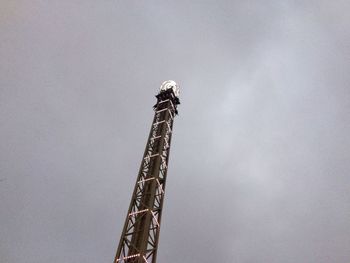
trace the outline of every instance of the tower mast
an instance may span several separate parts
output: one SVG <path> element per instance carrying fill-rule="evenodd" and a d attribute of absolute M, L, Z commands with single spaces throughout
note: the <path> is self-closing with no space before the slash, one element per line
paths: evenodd
<path fill-rule="evenodd" d="M 179 86 L 173 81 L 169 80 L 162 83 L 160 91 L 156 96 L 157 102 L 154 107 L 155 113 L 147 143 L 128 211 L 115 258 L 113 263 L 156 263 L 157 250 L 159 238 L 161 218 L 168 165 L 170 147 L 174 117 L 177 113 L 177 105 L 180 104 L 179 97 Z"/>

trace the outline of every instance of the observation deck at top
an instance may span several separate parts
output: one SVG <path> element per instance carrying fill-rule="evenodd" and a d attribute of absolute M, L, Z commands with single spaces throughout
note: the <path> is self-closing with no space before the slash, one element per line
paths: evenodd
<path fill-rule="evenodd" d="M 177 107 L 178 104 L 180 104 L 179 95 L 180 93 L 179 86 L 175 81 L 171 80 L 166 80 L 168 81 L 165 81 L 161 84 L 159 93 L 156 96 L 157 100 L 157 104 L 153 107 L 156 108 L 161 100 L 162 101 L 169 99 L 171 100 L 175 107 L 175 113 L 178 114 Z"/>
<path fill-rule="evenodd" d="M 165 91 L 171 89 L 173 90 L 174 94 L 178 99 L 179 97 L 180 91 L 179 86 L 175 81 L 171 80 L 167 80 L 162 83 L 160 88 L 160 92 Z"/>

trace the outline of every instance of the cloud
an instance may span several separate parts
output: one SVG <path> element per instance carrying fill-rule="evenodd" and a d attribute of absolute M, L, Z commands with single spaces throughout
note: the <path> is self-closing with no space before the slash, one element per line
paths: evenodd
<path fill-rule="evenodd" d="M 6 25 L 1 26 L 0 73 L 1 168 L 0 207 L 2 211 L 0 253 L 1 262 L 112 262 L 126 214 L 153 113 L 154 96 L 163 80 L 173 79 L 180 84 L 181 92 L 179 114 L 175 121 L 158 258 L 161 262 L 349 262 L 349 166 L 346 159 L 349 154 L 349 78 L 347 73 L 349 48 L 348 1 L 268 2 L 206 1 L 149 2 L 87 1 L 32 1 L 31 4 L 16 1 L 3 7 L 22 11 L 6 12 Z"/>

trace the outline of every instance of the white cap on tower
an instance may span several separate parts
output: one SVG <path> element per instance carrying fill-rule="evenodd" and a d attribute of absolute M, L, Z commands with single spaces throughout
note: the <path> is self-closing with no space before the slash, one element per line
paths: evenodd
<path fill-rule="evenodd" d="M 173 89 L 173 91 L 176 97 L 179 97 L 179 87 L 175 81 L 171 80 L 166 80 L 168 81 L 165 81 L 161 84 L 160 91 L 164 91 L 169 89 Z"/>

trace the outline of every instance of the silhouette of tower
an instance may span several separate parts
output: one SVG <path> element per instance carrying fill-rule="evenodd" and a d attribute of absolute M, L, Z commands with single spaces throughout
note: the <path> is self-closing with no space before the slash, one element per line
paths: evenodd
<path fill-rule="evenodd" d="M 179 97 L 179 86 L 173 81 L 169 80 L 162 83 L 159 93 L 156 96 L 157 102 L 154 107 L 155 113 L 146 147 L 132 196 L 128 212 L 122 232 L 114 263 L 155 263 L 159 238 L 161 218 L 168 165 L 170 147 L 174 117 L 177 113 L 177 105 L 180 104 Z"/>

